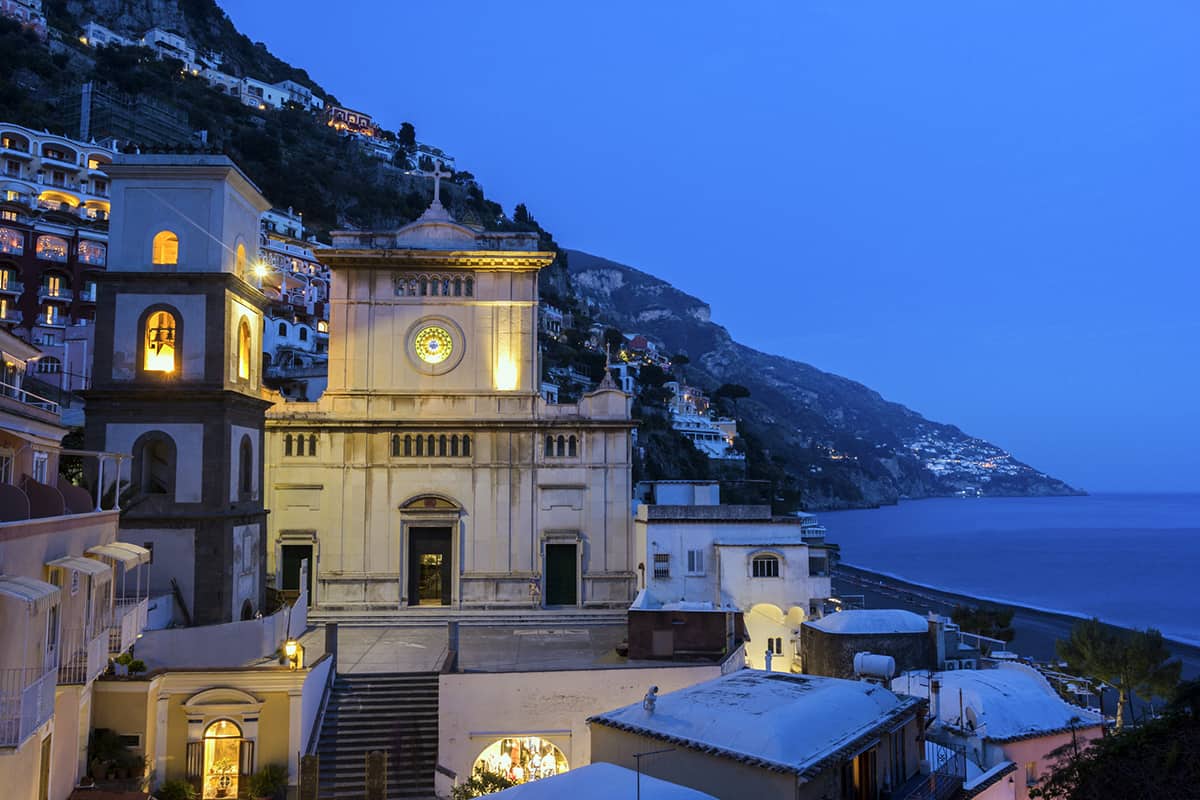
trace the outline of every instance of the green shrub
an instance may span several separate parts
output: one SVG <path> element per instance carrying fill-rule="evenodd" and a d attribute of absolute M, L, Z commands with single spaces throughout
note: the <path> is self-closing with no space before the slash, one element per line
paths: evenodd
<path fill-rule="evenodd" d="M 198 794 L 191 784 L 185 780 L 177 779 L 166 782 L 152 794 L 158 800 L 197 800 Z"/>
<path fill-rule="evenodd" d="M 288 775 L 285 767 L 269 764 L 262 767 L 259 771 L 252 775 L 248 782 L 248 792 L 251 798 L 279 798 L 287 788 Z"/>

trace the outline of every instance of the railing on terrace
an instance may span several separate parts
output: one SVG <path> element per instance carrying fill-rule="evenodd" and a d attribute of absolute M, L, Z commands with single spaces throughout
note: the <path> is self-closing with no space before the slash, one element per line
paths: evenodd
<path fill-rule="evenodd" d="M 57 664 L 53 662 L 43 669 L 12 669 L 0 670 L 0 747 L 17 747 L 53 716 L 57 673 Z"/>
<path fill-rule="evenodd" d="M 23 403 L 40 408 L 54 414 L 60 414 L 60 404 L 27 391 L 18 386 L 0 381 L 0 396 L 11 398 Z"/>
<path fill-rule="evenodd" d="M 107 626 L 98 633 L 77 629 L 64 631 L 61 638 L 60 653 L 60 664 L 58 670 L 58 684 L 86 684 L 100 675 L 107 667 L 109 654 Z"/>
<path fill-rule="evenodd" d="M 1002 640 L 984 636 L 979 634 L 970 633 L 959 630 L 957 634 L 960 642 L 969 646 L 982 652 L 1003 651 L 1007 650 L 1007 643 Z"/>
<path fill-rule="evenodd" d="M 966 777 L 966 757 L 964 749 L 939 746 L 933 748 L 936 753 L 932 771 L 927 775 L 918 776 L 900 787 L 892 796 L 893 800 L 946 800 L 955 796 L 960 792 Z"/>
<path fill-rule="evenodd" d="M 127 651 L 145 629 L 147 623 L 148 607 L 148 596 L 139 599 L 129 598 L 118 598 L 115 604 L 113 622 L 109 630 L 108 653 L 118 655 Z"/>

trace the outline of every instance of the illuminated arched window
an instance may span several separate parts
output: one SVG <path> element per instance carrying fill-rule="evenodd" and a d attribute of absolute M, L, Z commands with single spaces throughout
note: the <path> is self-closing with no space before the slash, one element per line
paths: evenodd
<path fill-rule="evenodd" d="M 246 250 L 244 245 L 240 243 L 236 246 L 235 257 L 235 272 L 238 276 L 245 277 L 246 273 Z"/>
<path fill-rule="evenodd" d="M 246 763 L 249 750 L 242 747 L 242 732 L 237 724 L 229 720 L 218 720 L 205 728 L 203 742 L 203 779 L 201 796 L 205 798 L 236 798 L 239 793 L 239 779 L 247 777 L 253 766 Z"/>
<path fill-rule="evenodd" d="M 250 379 L 251 346 L 251 340 L 250 329 L 245 319 L 242 319 L 238 328 L 238 339 L 237 374 L 239 379 L 246 380 Z"/>
<path fill-rule="evenodd" d="M 154 236 L 152 248 L 152 263 L 156 265 L 178 265 L 179 243 L 177 235 L 165 229 Z"/>
<path fill-rule="evenodd" d="M 567 772 L 570 767 L 564 754 L 554 743 L 537 736 L 515 736 L 497 739 L 480 753 L 473 766 L 473 772 L 482 771 L 502 776 L 516 785 Z"/>
<path fill-rule="evenodd" d="M 143 371 L 171 374 L 177 371 L 177 322 L 174 315 L 164 310 L 158 310 L 151 313 L 145 321 Z"/>

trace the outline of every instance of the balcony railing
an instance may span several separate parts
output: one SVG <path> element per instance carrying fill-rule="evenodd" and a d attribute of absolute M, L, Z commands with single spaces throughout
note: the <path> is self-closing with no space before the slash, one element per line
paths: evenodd
<path fill-rule="evenodd" d="M 40 669 L 14 669 L 0 670 L 0 747 L 17 747 L 53 716 L 57 673 L 57 664 L 52 660 L 47 667 Z"/>
<path fill-rule="evenodd" d="M 110 654 L 117 655 L 127 651 L 146 627 L 148 611 L 148 596 L 140 599 L 118 598 L 115 605 L 113 623 L 109 630 L 108 650 Z"/>
<path fill-rule="evenodd" d="M 7 323 L 15 323 L 23 321 L 23 311 L 12 309 L 7 309 L 0 318 L 0 322 Z"/>
<path fill-rule="evenodd" d="M 24 290 L 24 286 L 23 282 L 14 280 L 7 280 L 9 281 L 0 282 L 0 293 L 18 295 L 22 294 Z"/>
<path fill-rule="evenodd" d="M 109 630 L 106 628 L 89 636 L 89 631 L 78 629 L 64 631 L 61 638 L 60 653 L 60 665 L 58 671 L 58 684 L 87 684 L 97 677 L 107 668 L 109 653 Z"/>
<path fill-rule="evenodd" d="M 23 403 L 40 408 L 54 414 L 60 414 L 60 404 L 35 394 L 15 385 L 0 381 L 0 396 L 11 398 Z"/>
<path fill-rule="evenodd" d="M 43 285 L 39 287 L 37 296 L 39 300 L 47 299 L 68 302 L 73 299 L 73 291 L 69 289 L 59 288 L 56 289 Z"/>

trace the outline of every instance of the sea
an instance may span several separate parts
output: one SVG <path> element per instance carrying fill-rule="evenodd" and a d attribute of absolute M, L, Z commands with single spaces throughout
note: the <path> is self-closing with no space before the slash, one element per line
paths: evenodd
<path fill-rule="evenodd" d="M 1133 628 L 1154 627 L 1175 641 L 1200 646 L 1200 494 L 1098 494 L 1079 497 L 1021 498 L 952 498 L 903 501 L 897 505 L 868 510 L 824 512 L 819 517 L 828 530 L 827 541 L 841 545 L 841 562 L 930 587 L 994 601 L 1083 617 L 1097 617 L 1106 622 Z"/>

